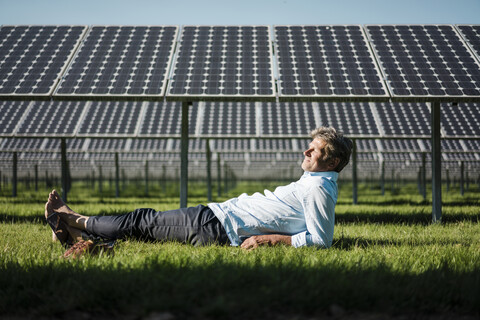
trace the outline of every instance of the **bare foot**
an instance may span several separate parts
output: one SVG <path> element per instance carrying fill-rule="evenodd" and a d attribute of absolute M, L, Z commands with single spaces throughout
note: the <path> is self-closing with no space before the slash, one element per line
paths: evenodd
<path fill-rule="evenodd" d="M 48 203 L 50 203 L 53 210 L 59 214 L 62 220 L 70 226 L 81 230 L 85 230 L 86 224 L 88 217 L 79 214 L 72 210 L 68 206 L 61 198 L 57 191 L 53 190 L 49 195 Z"/>

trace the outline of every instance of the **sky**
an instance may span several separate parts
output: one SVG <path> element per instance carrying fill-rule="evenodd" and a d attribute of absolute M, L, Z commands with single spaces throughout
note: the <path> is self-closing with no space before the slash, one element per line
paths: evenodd
<path fill-rule="evenodd" d="M 33 24 L 38 25 L 46 24 L 91 25 L 281 25 L 294 24 L 298 25 L 327 24 L 480 24 L 480 0 L 202 0 L 57 0 L 0 0 L 0 24 L 7 25 Z"/>

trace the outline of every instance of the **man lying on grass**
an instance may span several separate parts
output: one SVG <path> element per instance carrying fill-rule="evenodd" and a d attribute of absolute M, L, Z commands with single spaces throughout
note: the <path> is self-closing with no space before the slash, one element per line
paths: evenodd
<path fill-rule="evenodd" d="M 158 212 L 153 209 L 138 209 L 127 214 L 112 216 L 84 216 L 73 211 L 63 202 L 55 189 L 50 193 L 45 208 L 45 216 L 55 235 L 67 249 L 66 255 L 75 255 L 92 250 L 106 242 L 118 239 L 131 238 L 143 240 L 173 240 L 194 245 L 221 244 L 228 244 L 246 249 L 253 249 L 261 245 L 287 244 L 297 247 L 314 245 L 327 248 L 331 246 L 334 228 L 334 211 L 337 199 L 337 174 L 348 164 L 353 143 L 333 128 L 322 127 L 311 131 L 312 140 L 307 150 L 303 153 L 305 157 L 301 166 L 305 172 L 298 181 L 277 188 L 272 192 L 265 189 L 265 195 L 258 193 L 251 195 L 244 194 L 222 203 L 213 203 L 163 212 Z"/>

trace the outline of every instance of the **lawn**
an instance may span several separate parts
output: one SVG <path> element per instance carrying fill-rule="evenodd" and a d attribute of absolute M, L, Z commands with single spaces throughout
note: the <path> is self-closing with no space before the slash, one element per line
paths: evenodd
<path fill-rule="evenodd" d="M 18 198 L 12 198 L 8 190 L 2 189 L 0 198 L 0 316 L 69 318 L 78 317 L 133 319 L 158 316 L 166 318 L 305 319 L 318 317 L 335 318 L 451 318 L 462 317 L 476 319 L 480 314 L 480 191 L 475 184 L 462 197 L 454 187 L 449 193 L 443 192 L 443 223 L 431 224 L 431 202 L 423 202 L 414 185 L 406 185 L 382 197 L 378 188 L 363 183 L 359 191 L 359 204 L 351 205 L 351 186 L 346 183 L 340 186 L 333 248 L 322 250 L 313 248 L 267 247 L 248 252 L 229 246 L 194 247 L 175 243 L 144 243 L 132 240 L 117 242 L 114 256 L 99 256 L 70 260 L 61 258 L 63 251 L 59 244 L 51 242 L 51 232 L 42 218 L 48 190 L 44 189 L 37 192 L 20 189 Z M 74 210 L 91 215 L 121 213 L 140 207 L 151 207 L 161 210 L 177 208 L 179 200 L 174 189 L 163 192 L 160 187 L 151 186 L 149 196 L 143 195 L 143 189 L 135 185 L 127 186 L 118 200 L 106 185 L 102 198 L 87 185 L 75 184 L 69 196 L 69 204 Z M 273 187 L 274 183 L 241 183 L 216 202 L 244 192 L 250 193 Z M 203 184 L 192 184 L 189 204 L 207 203 Z"/>

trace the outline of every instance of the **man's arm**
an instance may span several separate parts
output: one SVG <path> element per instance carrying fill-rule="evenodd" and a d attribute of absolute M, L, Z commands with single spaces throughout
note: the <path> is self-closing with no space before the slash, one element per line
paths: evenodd
<path fill-rule="evenodd" d="M 291 236 L 277 234 L 274 234 L 270 235 L 261 235 L 253 236 L 248 238 L 241 244 L 241 248 L 248 250 L 251 250 L 263 245 L 275 245 L 282 244 L 291 245 Z"/>

